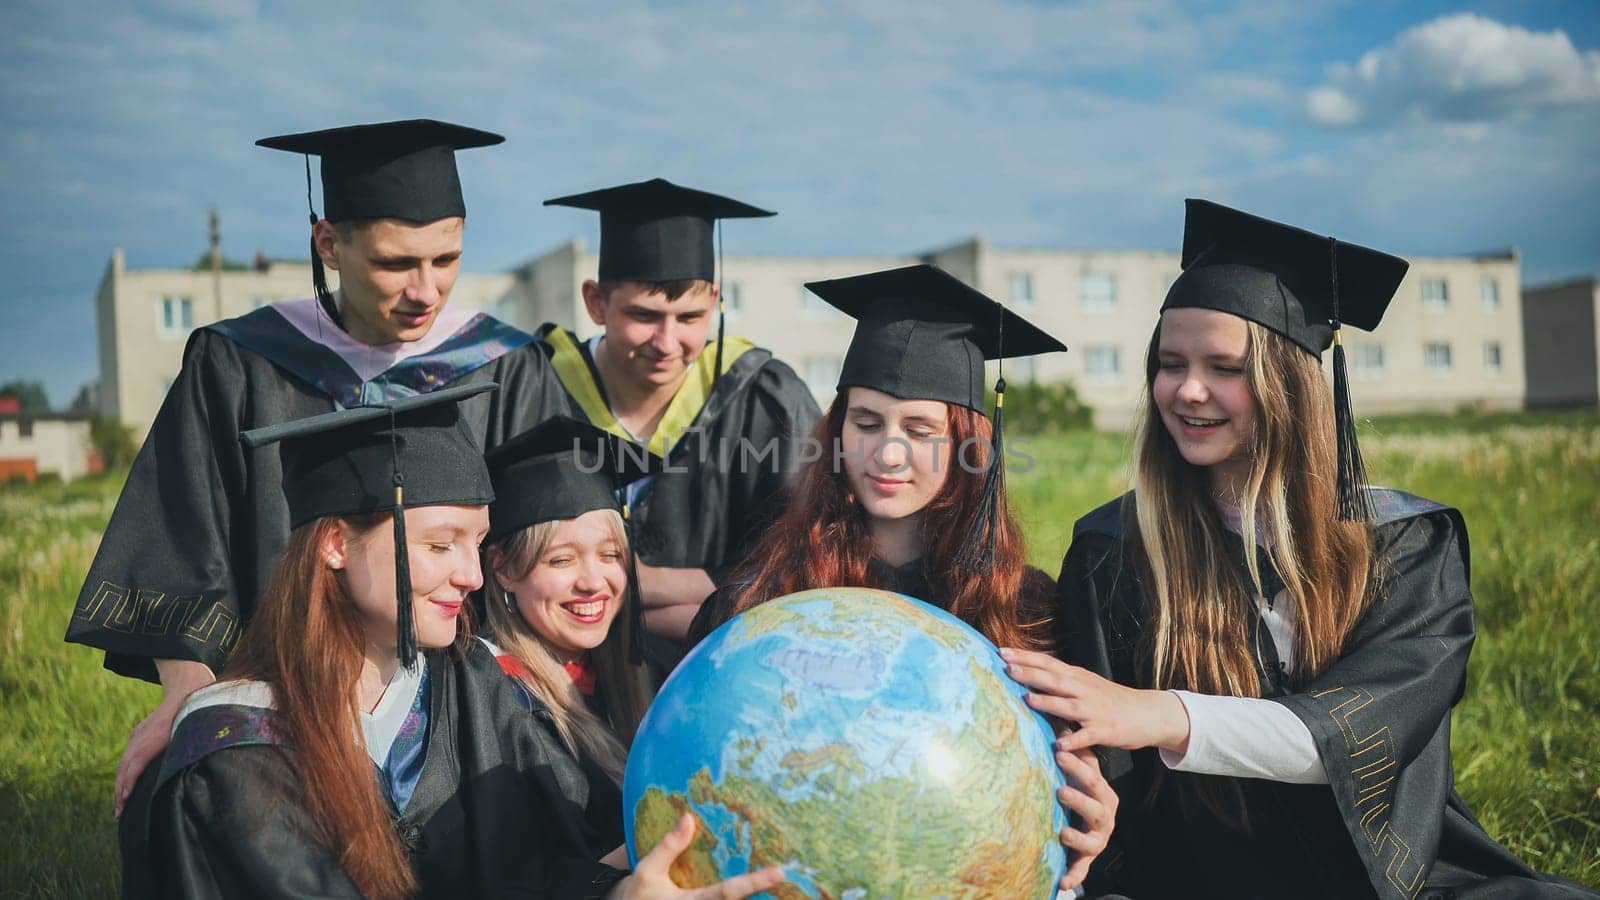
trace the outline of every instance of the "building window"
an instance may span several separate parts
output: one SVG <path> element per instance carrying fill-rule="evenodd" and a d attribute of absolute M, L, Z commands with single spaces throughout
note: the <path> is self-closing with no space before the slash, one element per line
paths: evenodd
<path fill-rule="evenodd" d="M 18 430 L 20 439 L 32 439 L 34 428 L 34 424 L 32 420 L 26 418 L 18 419 Z"/>
<path fill-rule="evenodd" d="M 163 338 L 178 338 L 186 336 L 193 327 L 193 302 L 189 297 L 168 296 L 162 298 L 159 305 L 158 330 Z"/>
<path fill-rule="evenodd" d="M 1080 279 L 1081 308 L 1087 311 L 1105 311 L 1114 310 L 1116 306 L 1116 282 L 1114 274 L 1083 274 Z"/>
<path fill-rule="evenodd" d="M 1502 371 L 1502 361 L 1501 346 L 1498 341 L 1489 341 L 1484 343 L 1484 366 L 1487 371 L 1497 374 Z"/>
<path fill-rule="evenodd" d="M 804 379 L 809 389 L 816 395 L 825 395 L 836 391 L 841 374 L 841 360 L 836 357 L 815 357 L 804 360 Z"/>
<path fill-rule="evenodd" d="M 1448 307 L 1449 302 L 1447 282 L 1443 279 L 1423 279 L 1420 284 L 1422 304 L 1425 309 L 1444 309 Z"/>
<path fill-rule="evenodd" d="M 1027 307 L 1032 305 L 1034 301 L 1032 273 L 1019 271 L 1010 273 L 1009 278 L 1009 298 L 1011 305 L 1019 307 Z"/>
<path fill-rule="evenodd" d="M 1119 352 L 1117 346 L 1107 345 L 1089 346 L 1085 352 L 1085 379 L 1087 383 L 1103 385 L 1116 384 L 1120 382 Z"/>
<path fill-rule="evenodd" d="M 1364 379 L 1375 379 L 1383 377 L 1385 368 L 1384 349 L 1382 344 L 1374 343 L 1357 343 L 1352 348 L 1352 369 L 1356 377 Z"/>
<path fill-rule="evenodd" d="M 1426 369 L 1435 373 L 1449 373 L 1452 367 L 1451 344 L 1444 342 L 1431 342 L 1424 345 L 1424 364 Z"/>
<path fill-rule="evenodd" d="M 741 309 L 740 286 L 738 282 L 726 282 L 721 285 L 721 295 L 724 311 L 729 314 L 737 314 Z"/>
<path fill-rule="evenodd" d="M 1480 298 L 1483 311 L 1495 311 L 1499 309 L 1500 299 L 1497 281 L 1491 278 L 1485 278 L 1480 281 Z"/>
<path fill-rule="evenodd" d="M 1030 383 L 1036 380 L 1034 360 L 1031 356 L 1009 360 L 1005 363 L 1004 372 L 1007 381 L 1013 384 Z"/>

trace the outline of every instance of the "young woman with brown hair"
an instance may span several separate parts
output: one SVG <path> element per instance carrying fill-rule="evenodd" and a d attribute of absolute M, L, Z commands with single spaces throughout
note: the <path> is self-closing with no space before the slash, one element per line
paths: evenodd
<path fill-rule="evenodd" d="M 1576 888 L 1543 880 L 1489 839 L 1451 787 L 1449 711 L 1462 694 L 1473 631 L 1466 528 L 1458 511 L 1416 496 L 1367 486 L 1356 444 L 1338 330 L 1343 323 L 1374 329 L 1408 267 L 1404 260 L 1193 199 L 1188 208 L 1182 274 L 1169 290 L 1147 356 L 1147 395 L 1136 438 L 1134 491 L 1078 520 L 1058 588 L 1065 662 L 1025 651 L 1006 652 L 1015 678 L 1031 687 L 1034 708 L 1076 724 L 1067 746 L 1107 748 L 1107 771 L 1121 797 L 1115 844 L 1095 867 L 1089 887 L 1136 896 L 1470 897 L 1578 896 Z M 1319 355 L 1334 345 L 1334 390 L 1325 383 Z"/>
<path fill-rule="evenodd" d="M 581 822 L 583 777 L 553 738 L 527 715 L 487 647 L 471 639 L 462 617 L 468 594 L 482 586 L 478 546 L 489 528 L 490 478 L 454 402 L 492 385 L 441 391 L 381 407 L 357 407 L 245 434 L 252 447 L 283 440 L 284 484 L 294 528 L 258 611 L 217 683 L 194 693 L 179 714 L 165 759 L 141 780 L 129 815 L 123 815 L 125 895 L 168 897 L 327 897 L 498 896 L 660 898 L 743 896 L 779 880 L 768 872 L 698 894 L 677 890 L 666 869 L 691 838 L 683 822 L 631 876 L 597 861 L 606 848 L 589 845 Z"/>
<path fill-rule="evenodd" d="M 1050 651 L 1053 640 L 1049 576 L 1027 565 L 1022 533 L 1005 499 L 997 456 L 1004 450 L 1001 420 L 984 416 L 985 360 L 1064 350 L 1064 346 L 1003 306 L 933 266 L 917 266 L 806 285 L 814 294 L 860 320 L 842 366 L 838 392 L 813 438 L 822 447 L 817 461 L 804 468 L 784 514 L 762 535 L 745 562 L 703 606 L 690 629 L 691 645 L 728 619 L 763 602 L 796 591 L 822 587 L 865 586 L 900 592 L 950 611 L 998 645 Z M 1062 888 L 1075 888 L 1109 832 L 1115 799 L 1090 752 L 1059 755 L 1063 769 L 1082 788 L 1067 787 L 1061 798 L 1089 827 L 1064 831 L 1061 841 L 1076 854 Z"/>

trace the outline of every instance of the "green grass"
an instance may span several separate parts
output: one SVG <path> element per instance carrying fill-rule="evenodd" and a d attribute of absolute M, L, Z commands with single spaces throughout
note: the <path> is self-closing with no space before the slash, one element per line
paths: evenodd
<path fill-rule="evenodd" d="M 1470 666 L 1468 694 L 1456 711 L 1453 747 L 1459 789 L 1493 835 L 1540 869 L 1600 886 L 1600 415 L 1589 413 L 1487 414 L 1379 419 L 1367 424 L 1364 445 L 1373 479 L 1460 507 L 1471 529 L 1479 635 Z M 120 484 L 109 476 L 66 484 L 0 490 L 0 754 L 0 896 L 98 897 L 116 894 L 118 861 L 110 799 L 112 772 L 128 731 L 158 700 L 158 689 L 104 672 L 97 652 L 61 642 L 76 593 Z M 1126 489 L 1127 439 L 1119 435 L 1082 432 L 1031 440 L 1026 449 L 1037 458 L 1032 472 L 1013 471 L 1011 490 L 1030 537 L 1032 560 L 1054 575 L 1076 517 Z"/>

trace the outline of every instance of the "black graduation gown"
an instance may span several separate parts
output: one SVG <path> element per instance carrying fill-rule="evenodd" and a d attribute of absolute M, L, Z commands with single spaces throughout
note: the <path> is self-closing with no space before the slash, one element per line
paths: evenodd
<path fill-rule="evenodd" d="M 894 567 L 875 557 L 868 561 L 870 586 L 914 597 L 948 612 L 949 600 L 943 589 L 930 584 L 921 558 Z M 685 649 L 691 649 L 718 627 L 732 618 L 732 608 L 745 584 L 736 582 L 719 587 L 703 604 L 691 624 L 686 636 Z M 1051 580 L 1045 573 L 1030 566 L 1026 569 L 1025 588 L 1031 595 L 1045 595 Z"/>
<path fill-rule="evenodd" d="M 651 479 L 630 511 L 639 560 L 654 566 L 705 569 L 717 583 L 736 565 L 760 531 L 780 514 L 789 480 L 797 468 L 796 439 L 809 436 L 822 415 L 809 390 L 788 366 L 772 357 L 770 352 L 731 338 L 723 359 L 724 372 L 692 412 L 687 430 L 665 450 L 665 471 Z M 564 390 L 565 414 L 609 430 L 615 423 L 586 343 L 548 323 L 538 333 Z M 692 401 L 698 384 L 692 373 L 679 394 Z M 709 371 L 716 347 L 708 343 L 699 365 Z"/>
<path fill-rule="evenodd" d="M 218 672 L 252 611 L 287 540 L 289 527 L 277 444 L 248 451 L 237 440 L 242 431 L 376 400 L 426 392 L 450 385 L 494 381 L 501 389 L 460 404 L 475 434 L 488 448 L 543 419 L 559 392 L 533 337 L 483 314 L 473 315 L 435 350 L 403 361 L 365 382 L 334 351 L 308 338 L 271 306 L 194 331 L 189 340 L 181 368 L 139 452 L 74 607 L 65 639 L 105 650 L 107 669 L 155 681 L 154 658 L 197 660 Z"/>
<path fill-rule="evenodd" d="M 487 649 L 473 641 L 466 651 L 428 652 L 430 695 L 426 763 L 403 814 L 395 821 L 424 897 L 524 897 L 560 899 L 602 897 L 624 873 L 596 862 L 621 841 L 619 801 L 591 794 L 591 779 L 544 726 L 526 713 L 511 683 Z M 293 752 L 270 734 L 270 713 L 251 727 L 241 727 L 240 706 L 197 709 L 179 728 L 207 728 L 224 721 L 238 731 L 256 730 L 254 738 L 232 735 L 233 745 L 196 749 L 181 733 L 167 753 L 185 753 L 170 766 L 159 761 L 147 769 L 121 822 L 125 897 L 358 897 L 354 887 L 295 799 L 299 789 L 290 759 Z"/>
<path fill-rule="evenodd" d="M 1474 626 L 1468 575 L 1469 547 L 1464 521 L 1456 510 L 1402 492 L 1373 489 L 1375 546 L 1381 561 L 1379 598 L 1353 630 L 1345 655 L 1299 691 L 1291 692 L 1253 603 L 1240 603 L 1240 614 L 1251 616 L 1263 696 L 1283 704 L 1303 721 L 1314 737 L 1329 785 L 1296 785 L 1256 779 L 1230 779 L 1243 790 L 1252 828 L 1247 834 L 1231 829 L 1198 804 L 1181 799 L 1178 782 L 1208 777 L 1166 772 L 1154 748 L 1131 753 L 1101 748 L 1104 771 L 1121 800 L 1112 844 L 1090 871 L 1089 893 L 1120 892 L 1136 898 L 1174 896 L 1279 897 L 1487 898 L 1592 896 L 1576 886 L 1538 875 L 1485 834 L 1454 789 L 1449 746 L 1450 710 L 1462 695 Z M 1132 564 L 1122 553 L 1122 504 L 1133 502 L 1131 493 L 1079 519 L 1058 586 L 1060 644 L 1064 660 L 1124 684 L 1142 686 L 1135 655 L 1144 605 Z M 1259 560 L 1269 597 L 1282 588 L 1262 553 Z M 1234 564 L 1244 567 L 1242 540 L 1233 535 Z M 1152 803 L 1147 799 L 1158 772 L 1165 778 Z"/>

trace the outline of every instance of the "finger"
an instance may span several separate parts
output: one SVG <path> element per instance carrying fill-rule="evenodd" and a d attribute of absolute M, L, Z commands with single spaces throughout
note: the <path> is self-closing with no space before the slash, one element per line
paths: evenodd
<path fill-rule="evenodd" d="M 1060 697 L 1050 694 L 1030 691 L 1025 697 L 1025 701 L 1030 708 L 1057 718 L 1077 722 L 1084 713 L 1082 705 L 1078 700 Z"/>
<path fill-rule="evenodd" d="M 1078 789 L 1101 803 L 1113 815 L 1118 805 L 1118 795 L 1105 778 L 1100 768 L 1098 755 L 1090 748 L 1073 751 L 1058 751 L 1058 755 L 1063 754 L 1071 758 L 1074 763 L 1064 763 L 1058 758 L 1064 772 L 1076 780 Z"/>
<path fill-rule="evenodd" d="M 1073 751 L 1073 755 L 1087 766 L 1090 767 L 1095 774 L 1103 779 L 1101 764 L 1099 755 L 1092 750 L 1087 748 L 1082 750 Z"/>
<path fill-rule="evenodd" d="M 767 891 L 784 881 L 785 877 L 781 868 L 771 867 L 757 872 L 739 876 L 723 881 L 713 886 L 691 893 L 690 897 L 696 900 L 741 900 L 754 894 Z"/>
<path fill-rule="evenodd" d="M 1083 883 L 1087 876 L 1089 868 L 1093 861 L 1093 857 L 1080 856 L 1073 859 L 1063 876 L 1060 883 L 1060 889 L 1064 891 L 1070 891 Z"/>
<path fill-rule="evenodd" d="M 685 813 L 657 844 L 641 860 L 634 871 L 643 878 L 666 878 L 670 866 L 690 844 L 695 831 L 695 820 L 691 814 Z"/>
<path fill-rule="evenodd" d="M 1038 668 L 1069 667 L 1054 656 L 1042 652 L 1013 648 L 1001 648 L 1000 655 L 1009 663 L 1015 662 Z"/>
<path fill-rule="evenodd" d="M 1092 784 L 1096 782 L 1104 783 L 1104 779 L 1100 775 L 1097 769 L 1091 766 L 1083 760 L 1080 754 L 1087 753 L 1092 756 L 1093 750 L 1083 750 L 1069 751 L 1058 747 L 1056 754 L 1056 761 L 1063 774 L 1077 783 L 1086 790 Z"/>
<path fill-rule="evenodd" d="M 1103 729 L 1093 724 L 1081 724 L 1078 729 L 1062 736 L 1057 741 L 1057 748 L 1068 751 L 1075 751 L 1092 748 L 1096 746 L 1109 745 L 1102 737 L 1104 733 Z"/>
<path fill-rule="evenodd" d="M 1103 851 L 1107 842 L 1106 836 L 1074 829 L 1062 829 L 1058 836 L 1061 843 L 1068 849 L 1091 858 L 1096 856 Z"/>
<path fill-rule="evenodd" d="M 1072 680 L 1069 674 L 1058 668 L 1048 668 L 1017 662 L 1007 664 L 1006 672 L 1012 679 L 1025 686 L 1060 695 L 1076 695 Z"/>
<path fill-rule="evenodd" d="M 1088 826 L 1088 831 L 1109 834 L 1109 829 L 1105 827 L 1110 819 L 1107 808 L 1097 800 L 1082 792 L 1070 787 L 1063 787 L 1057 791 L 1058 801 L 1072 812 L 1077 814 L 1080 820 Z"/>

